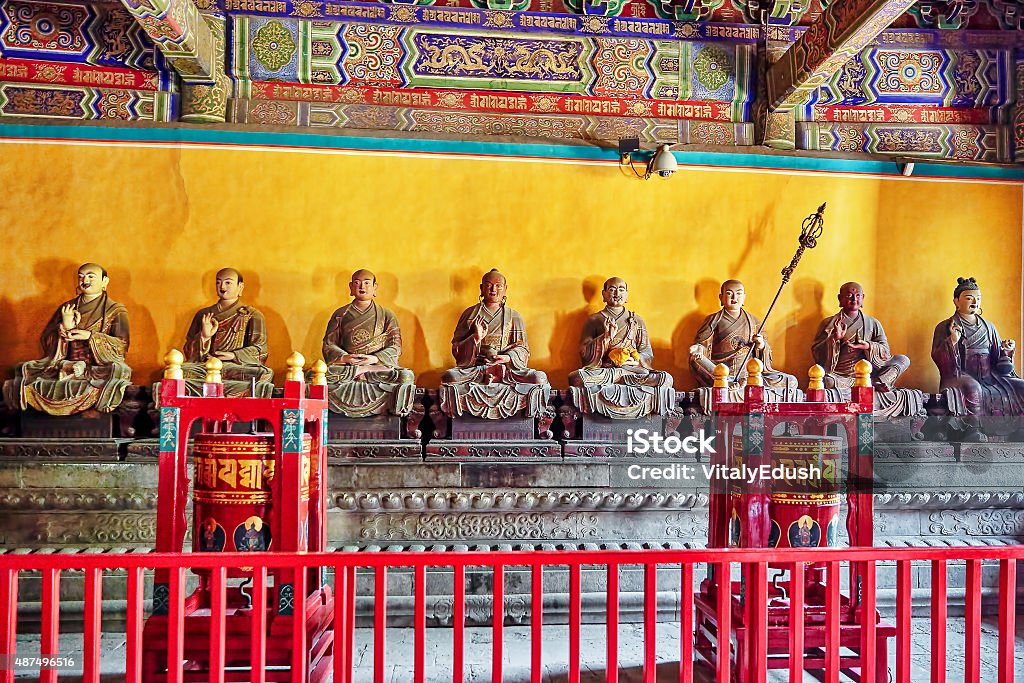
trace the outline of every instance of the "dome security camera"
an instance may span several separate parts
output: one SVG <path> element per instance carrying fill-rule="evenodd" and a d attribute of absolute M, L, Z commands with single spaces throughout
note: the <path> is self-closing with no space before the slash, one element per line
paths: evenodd
<path fill-rule="evenodd" d="M 651 171 L 663 178 L 668 178 L 677 170 L 678 166 L 677 162 L 670 150 L 670 145 L 666 144 L 662 144 L 658 149 L 652 160 Z"/>

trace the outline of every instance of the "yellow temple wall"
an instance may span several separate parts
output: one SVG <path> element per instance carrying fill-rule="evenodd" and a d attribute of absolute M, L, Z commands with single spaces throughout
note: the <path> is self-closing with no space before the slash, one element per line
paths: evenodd
<path fill-rule="evenodd" d="M 904 382 L 934 391 L 939 377 L 928 355 L 933 327 L 952 312 L 951 294 L 957 275 L 975 275 L 984 288 L 984 310 L 1006 338 L 1021 336 L 1022 185 L 927 181 L 834 175 L 682 169 L 669 180 L 633 181 L 608 165 L 416 156 L 142 147 L 7 144 L 0 158 L 4 198 L 0 205 L 0 367 L 8 376 L 14 363 L 39 356 L 38 333 L 58 303 L 72 296 L 79 263 L 97 261 L 111 272 L 110 296 L 128 306 L 133 335 L 128 359 L 138 384 L 157 378 L 164 351 L 181 346 L 193 311 L 214 301 L 213 277 L 219 266 L 237 266 L 245 275 L 244 299 L 264 312 L 269 326 L 270 360 L 280 382 L 288 352 L 299 349 L 309 361 L 318 356 L 324 328 L 333 309 L 348 301 L 347 282 L 351 271 L 366 266 L 379 275 L 379 303 L 396 310 L 405 340 L 403 363 L 417 372 L 421 386 L 436 387 L 441 371 L 452 363 L 449 341 L 458 314 L 476 300 L 481 273 L 497 266 L 509 279 L 508 302 L 525 316 L 535 368 L 546 370 L 557 388 L 578 365 L 577 342 L 584 317 L 600 307 L 600 282 L 614 274 L 628 279 L 631 305 L 648 323 L 655 350 L 655 366 L 672 371 L 678 388 L 693 387 L 685 357 L 701 318 L 717 309 L 719 281 L 738 276 L 748 285 L 747 309 L 762 317 L 797 244 L 800 222 L 823 201 L 829 202 L 821 244 L 805 256 L 767 328 L 777 366 L 798 375 L 805 385 L 810 342 L 821 318 L 836 311 L 835 292 L 845 280 L 859 280 L 867 291 L 866 311 L 882 319 L 895 352 L 907 353 L 914 362 Z"/>

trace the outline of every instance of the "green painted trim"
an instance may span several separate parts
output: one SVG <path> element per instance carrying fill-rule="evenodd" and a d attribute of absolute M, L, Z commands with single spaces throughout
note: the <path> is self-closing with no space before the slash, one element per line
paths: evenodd
<path fill-rule="evenodd" d="M 231 131 L 197 127 L 114 127 L 49 124 L 32 125 L 0 123 L 0 139 L 154 144 L 211 145 L 375 152 L 412 153 L 614 163 L 618 161 L 618 149 L 569 145 L 342 136 L 308 132 L 284 132 L 253 130 Z M 723 168 L 900 176 L 900 172 L 895 161 L 853 160 L 750 153 L 674 151 L 680 166 L 702 166 Z M 916 167 L 914 177 L 1024 181 L 1024 166 L 1013 168 L 920 163 Z"/>

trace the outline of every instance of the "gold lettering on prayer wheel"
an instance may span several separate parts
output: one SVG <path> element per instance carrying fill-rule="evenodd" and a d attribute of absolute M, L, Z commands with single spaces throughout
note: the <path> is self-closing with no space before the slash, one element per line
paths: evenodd
<path fill-rule="evenodd" d="M 742 438 L 738 435 L 733 438 L 733 449 L 737 456 L 732 467 L 739 468 L 743 476 L 730 480 L 730 502 L 729 545 L 739 546 L 744 537 L 742 513 L 749 486 L 749 478 L 754 477 L 768 484 L 770 529 L 768 547 L 831 547 L 837 545 L 839 526 L 840 481 L 844 443 L 841 438 L 815 435 L 775 436 L 770 439 L 771 453 L 767 471 L 758 471 L 742 453 Z"/>
<path fill-rule="evenodd" d="M 279 531 L 274 495 L 279 495 L 279 466 L 275 454 L 277 443 L 274 434 L 226 434 L 200 433 L 194 439 L 193 491 L 194 508 L 193 550 L 197 552 L 214 552 L 227 551 L 256 552 L 270 550 Z M 311 436 L 304 435 L 300 486 L 299 549 L 306 550 L 308 535 L 308 506 L 311 476 L 317 470 L 311 454 Z M 231 576 L 246 575 L 242 571 Z"/>

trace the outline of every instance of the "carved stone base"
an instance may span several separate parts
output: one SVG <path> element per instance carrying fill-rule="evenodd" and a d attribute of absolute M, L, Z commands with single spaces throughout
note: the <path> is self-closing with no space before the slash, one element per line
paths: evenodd
<path fill-rule="evenodd" d="M 393 415 L 372 416 L 365 418 L 349 418 L 331 411 L 328 415 L 328 440 L 332 443 L 340 441 L 387 440 L 396 440 L 402 438 L 402 417 Z"/>
<path fill-rule="evenodd" d="M 565 458 L 615 458 L 628 456 L 626 442 L 618 443 L 595 441 L 568 441 L 564 444 L 563 451 Z"/>
<path fill-rule="evenodd" d="M 118 418 L 116 414 L 99 412 L 90 410 L 79 414 L 67 416 L 53 416 L 30 409 L 21 412 L 21 426 L 20 433 L 23 438 L 62 439 L 109 439 L 115 436 L 118 425 Z"/>
<path fill-rule="evenodd" d="M 380 460 L 402 460 L 419 462 L 423 457 L 423 449 L 419 441 L 408 439 L 399 439 L 379 440 L 370 439 L 366 440 L 350 440 L 339 443 L 328 443 L 328 463 L 334 463 L 365 459 Z"/>
<path fill-rule="evenodd" d="M 533 418 L 512 418 L 500 420 L 491 420 L 465 416 L 451 418 L 450 439 L 455 440 L 481 440 L 502 441 L 529 440 L 535 438 L 535 422 Z"/>
<path fill-rule="evenodd" d="M 618 442 L 626 443 L 628 430 L 634 430 L 645 429 L 662 435 L 666 434 L 664 420 L 662 416 L 655 416 L 626 420 L 619 420 L 592 414 L 582 414 L 581 418 L 582 424 L 582 439 L 589 441 Z"/>
<path fill-rule="evenodd" d="M 92 439 L 79 439 L 57 438 L 50 439 L 34 438 L 17 438 L 15 439 L 0 439 L 0 461 L 23 461 L 27 459 L 34 461 L 58 461 L 64 463 L 120 462 L 124 457 L 130 440 L 118 438 Z"/>
<path fill-rule="evenodd" d="M 432 441 L 425 446 L 425 461 L 432 461 L 454 459 L 473 459 L 477 458 L 500 459 L 539 458 L 561 460 L 561 448 L 558 443 L 535 440 L 504 440 L 499 443 L 489 443 L 478 441 L 453 440 L 447 441 Z"/>

